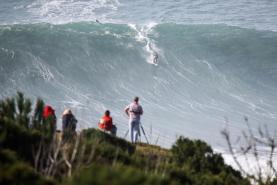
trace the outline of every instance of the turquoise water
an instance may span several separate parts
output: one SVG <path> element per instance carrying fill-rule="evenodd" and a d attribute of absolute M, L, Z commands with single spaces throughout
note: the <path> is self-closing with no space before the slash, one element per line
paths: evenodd
<path fill-rule="evenodd" d="M 79 121 L 79 129 L 97 126 L 97 121 L 106 109 L 110 109 L 118 128 L 119 135 L 123 136 L 127 129 L 127 120 L 122 109 L 136 96 L 140 96 L 145 113 L 142 120 L 144 127 L 152 141 L 167 147 L 180 135 L 203 139 L 219 149 L 225 146 L 219 131 L 228 126 L 236 136 L 246 127 L 243 117 L 248 116 L 252 128 L 265 124 L 272 130 L 276 129 L 277 111 L 277 32 L 276 21 L 277 3 L 272 1 L 227 1 L 165 1 L 161 2 L 147 1 L 75 1 L 50 1 L 44 0 L 20 2 L 11 0 L 7 2 L 0 2 L 0 98 L 10 96 L 18 90 L 22 91 L 32 98 L 41 97 L 49 104 L 53 105 L 59 116 L 65 107 L 71 107 Z M 159 56 L 157 65 L 152 64 L 155 51 Z M 95 23 L 95 19 L 101 20 L 102 24 Z"/>
<path fill-rule="evenodd" d="M 93 21 L 97 19 L 104 22 L 123 23 L 145 24 L 150 22 L 161 23 L 166 23 L 170 22 L 174 23 L 191 24 L 226 24 L 235 26 L 251 28 L 261 30 L 266 30 L 277 31 L 277 2 L 270 0 L 242 0 L 238 1 L 234 0 L 225 1 L 219 0 L 198 0 L 194 1 L 188 0 L 165 0 L 161 1 L 147 0 L 138 0 L 134 1 L 122 0 L 25 0 L 23 1 L 15 0 L 0 1 L 0 24 L 45 22 L 58 24 L 62 23 L 86 21 Z"/>

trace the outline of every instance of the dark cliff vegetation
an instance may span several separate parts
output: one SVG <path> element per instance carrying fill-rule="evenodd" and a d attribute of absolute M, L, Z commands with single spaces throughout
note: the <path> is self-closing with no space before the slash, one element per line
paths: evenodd
<path fill-rule="evenodd" d="M 140 143 L 136 145 L 130 143 L 123 139 L 109 135 L 94 129 L 86 129 L 79 133 L 74 133 L 67 137 L 63 137 L 61 132 L 54 132 L 51 124 L 51 120 L 43 120 L 42 113 L 44 102 L 40 99 L 38 99 L 32 111 L 32 104 L 30 100 L 25 98 L 22 93 L 18 93 L 15 97 L 4 99 L 0 103 L 0 184 L 53 185 L 111 185 L 124 184 L 137 185 L 141 184 L 150 185 L 232 185 L 236 184 L 249 185 L 250 183 L 248 179 L 243 177 L 240 172 L 225 164 L 221 155 L 213 152 L 212 148 L 207 144 L 200 140 L 192 140 L 180 136 L 170 150 L 157 146 Z"/>

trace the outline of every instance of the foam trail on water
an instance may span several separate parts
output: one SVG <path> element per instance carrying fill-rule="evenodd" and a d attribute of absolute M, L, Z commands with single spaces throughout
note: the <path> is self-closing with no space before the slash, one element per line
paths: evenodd
<path fill-rule="evenodd" d="M 158 23 L 150 23 L 145 25 L 140 26 L 133 24 L 128 24 L 130 28 L 134 30 L 137 34 L 135 38 L 136 38 L 137 41 L 143 43 L 144 45 L 144 50 L 146 54 L 146 61 L 151 64 L 158 65 L 158 62 L 154 62 L 156 61 L 154 59 L 156 54 L 157 58 L 160 53 L 162 56 L 162 50 L 158 48 L 153 39 L 152 39 L 148 36 L 153 30 L 157 24 Z"/>

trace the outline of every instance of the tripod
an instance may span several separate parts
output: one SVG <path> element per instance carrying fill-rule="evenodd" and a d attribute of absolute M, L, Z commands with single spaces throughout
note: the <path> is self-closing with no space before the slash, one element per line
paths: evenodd
<path fill-rule="evenodd" d="M 141 123 L 140 126 L 140 127 L 143 133 L 143 134 L 145 137 L 147 144 L 149 144 L 148 140 L 143 127 Z M 125 134 L 124 137 L 125 138 L 126 138 L 129 132 L 129 129 L 128 129 Z M 139 131 L 139 133 L 140 133 L 140 132 Z"/>

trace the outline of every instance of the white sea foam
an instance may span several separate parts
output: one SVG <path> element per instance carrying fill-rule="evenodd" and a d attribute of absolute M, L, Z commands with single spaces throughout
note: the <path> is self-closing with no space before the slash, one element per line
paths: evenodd
<path fill-rule="evenodd" d="M 116 11 L 120 4 L 118 0 L 91 0 L 87 1 L 71 0 L 70 1 L 64 0 L 37 0 L 26 6 L 28 12 L 32 14 L 35 17 L 40 17 L 43 21 L 50 22 L 54 24 L 59 24 L 71 22 L 84 21 L 90 21 L 98 19 L 102 21 L 106 17 L 99 17 L 94 13 L 100 9 L 105 9 L 109 10 Z M 17 9 L 19 8 L 21 7 L 17 7 Z"/>
<path fill-rule="evenodd" d="M 11 57 L 13 59 L 15 55 L 15 52 L 12 50 L 10 50 L 6 48 L 1 48 L 1 50 Z"/>
<path fill-rule="evenodd" d="M 32 55 L 33 61 L 32 59 L 33 67 L 35 67 L 39 74 L 44 80 L 49 81 L 54 79 L 54 76 L 49 67 L 46 63 L 42 62 L 42 60 L 38 57 Z"/>
<path fill-rule="evenodd" d="M 154 65 L 158 65 L 159 58 L 155 63 L 155 54 L 157 58 L 161 57 L 163 54 L 162 50 L 158 48 L 153 39 L 152 39 L 148 36 L 153 30 L 153 29 L 157 24 L 158 23 L 151 22 L 145 25 L 142 25 L 128 24 L 129 27 L 134 30 L 137 34 L 135 37 L 136 40 L 144 44 L 145 57 L 147 62 Z"/>

